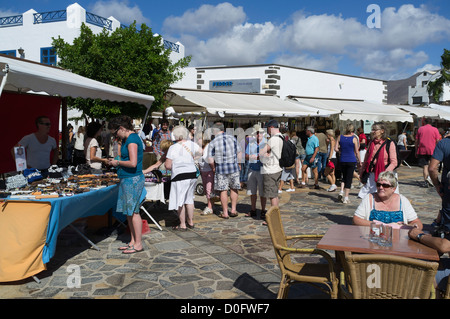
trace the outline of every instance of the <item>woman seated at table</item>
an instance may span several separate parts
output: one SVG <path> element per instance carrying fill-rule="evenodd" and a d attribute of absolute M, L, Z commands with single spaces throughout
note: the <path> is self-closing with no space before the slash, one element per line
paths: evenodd
<path fill-rule="evenodd" d="M 409 200 L 402 195 L 394 193 L 398 183 L 395 173 L 391 171 L 385 171 L 380 173 L 376 184 L 378 192 L 366 195 L 357 209 L 353 218 L 353 224 L 363 226 L 370 225 L 371 221 L 378 221 L 386 224 L 407 225 L 416 227 L 422 230 L 423 226 Z"/>

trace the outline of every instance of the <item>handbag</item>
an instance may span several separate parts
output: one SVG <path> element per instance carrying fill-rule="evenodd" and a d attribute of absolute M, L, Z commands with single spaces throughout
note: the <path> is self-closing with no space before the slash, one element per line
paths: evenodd
<path fill-rule="evenodd" d="M 196 177 L 197 179 L 200 175 L 200 170 L 196 161 L 195 162 L 195 158 L 192 152 L 189 148 L 187 148 L 185 144 L 180 144 L 190 153 L 194 160 L 194 164 L 196 168 Z"/>

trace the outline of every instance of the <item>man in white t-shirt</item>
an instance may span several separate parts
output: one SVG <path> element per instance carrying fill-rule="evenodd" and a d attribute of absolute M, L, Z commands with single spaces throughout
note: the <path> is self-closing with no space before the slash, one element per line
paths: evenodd
<path fill-rule="evenodd" d="M 27 166 L 29 168 L 35 168 L 39 170 L 47 170 L 51 165 L 55 165 L 58 161 L 59 155 L 57 144 L 55 139 L 49 135 L 51 124 L 50 119 L 46 116 L 39 116 L 35 121 L 37 131 L 31 134 L 25 136 L 20 140 L 16 146 L 24 146 L 26 150 Z M 53 150 L 53 155 L 50 160 L 50 155 Z"/>
<path fill-rule="evenodd" d="M 268 133 L 271 137 L 264 148 L 260 149 L 260 160 L 263 165 L 261 168 L 261 173 L 263 177 L 263 197 L 270 198 L 271 206 L 278 206 L 279 202 L 278 195 L 278 188 L 281 176 L 282 170 L 279 164 L 279 160 L 281 156 L 283 143 L 283 137 L 279 130 L 279 123 L 275 120 L 271 120 L 265 124 Z M 264 219 L 265 215 L 260 217 Z"/>

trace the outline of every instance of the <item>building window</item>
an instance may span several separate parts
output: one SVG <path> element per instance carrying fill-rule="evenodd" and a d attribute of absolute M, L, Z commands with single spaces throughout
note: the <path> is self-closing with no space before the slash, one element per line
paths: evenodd
<path fill-rule="evenodd" d="M 422 87 L 426 87 L 428 83 L 428 81 L 422 81 Z"/>
<path fill-rule="evenodd" d="M 422 104 L 422 102 L 423 98 L 420 96 L 418 97 L 413 97 L 413 104 Z"/>
<path fill-rule="evenodd" d="M 41 48 L 41 63 L 49 65 L 53 65 L 56 66 L 57 59 L 56 50 L 52 47 L 48 47 L 46 48 Z"/>
<path fill-rule="evenodd" d="M 0 51 L 0 54 L 8 55 L 9 56 L 16 57 L 16 50 L 7 50 L 5 51 Z"/>

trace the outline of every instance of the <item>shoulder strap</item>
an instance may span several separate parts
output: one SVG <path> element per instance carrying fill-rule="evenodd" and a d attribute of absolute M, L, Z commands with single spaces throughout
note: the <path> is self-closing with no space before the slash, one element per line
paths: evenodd
<path fill-rule="evenodd" d="M 369 167 L 369 172 L 373 166 L 374 161 L 377 157 L 378 158 L 379 153 L 383 147 L 385 144 L 386 146 L 386 144 L 388 140 L 386 140 L 377 151 L 371 161 Z"/>

